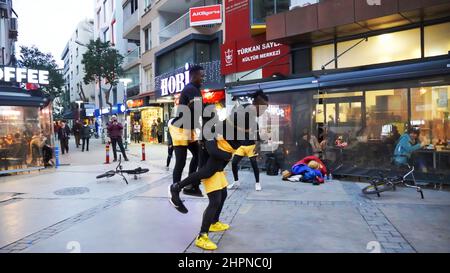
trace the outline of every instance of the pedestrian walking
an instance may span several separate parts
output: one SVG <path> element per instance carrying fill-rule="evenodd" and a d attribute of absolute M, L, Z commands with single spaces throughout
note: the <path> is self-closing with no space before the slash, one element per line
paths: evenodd
<path fill-rule="evenodd" d="M 70 129 L 66 124 L 65 122 L 60 122 L 60 127 L 58 131 L 58 138 L 60 142 L 61 152 L 64 155 L 66 152 L 69 153 L 69 144 L 70 134 L 71 130 Z"/>
<path fill-rule="evenodd" d="M 166 170 L 169 171 L 169 167 L 171 162 L 171 160 L 173 156 L 174 149 L 171 134 L 170 136 L 170 131 L 168 134 L 168 154 L 167 159 Z"/>
<path fill-rule="evenodd" d="M 141 131 L 141 126 L 139 122 L 135 122 L 134 126 L 133 127 L 133 131 L 134 139 L 135 143 L 140 143 Z"/>
<path fill-rule="evenodd" d="M 109 138 L 110 136 L 113 151 L 114 161 L 115 163 L 117 160 L 117 145 L 118 145 L 120 149 L 125 161 L 129 161 L 127 157 L 123 143 L 123 137 L 122 139 L 123 132 L 123 128 L 124 128 L 122 124 L 118 122 L 117 117 L 113 116 L 107 127 Z"/>
<path fill-rule="evenodd" d="M 89 142 L 91 137 L 92 131 L 91 127 L 90 127 L 88 122 L 86 121 L 82 128 L 81 129 L 82 147 L 82 152 L 86 151 L 89 152 Z"/>
<path fill-rule="evenodd" d="M 161 144 L 163 141 L 164 125 L 162 121 L 161 122 L 161 118 L 158 118 L 157 121 L 157 139 L 159 144 Z"/>
<path fill-rule="evenodd" d="M 153 120 L 153 122 L 151 126 L 151 136 L 152 140 L 151 140 L 153 143 L 157 141 L 157 125 L 156 120 Z"/>
<path fill-rule="evenodd" d="M 77 120 L 74 125 L 73 128 L 73 134 L 75 138 L 76 146 L 78 149 L 81 144 L 80 142 L 81 138 L 81 131 L 83 126 L 81 122 L 82 121 Z"/>

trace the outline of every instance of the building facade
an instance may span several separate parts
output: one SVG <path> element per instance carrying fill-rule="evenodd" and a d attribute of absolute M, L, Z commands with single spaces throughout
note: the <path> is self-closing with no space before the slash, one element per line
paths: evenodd
<path fill-rule="evenodd" d="M 17 16 L 14 11 L 13 8 L 12 0 L 1 0 L 0 3 L 0 64 L 3 66 L 15 66 L 16 62 L 15 53 L 15 42 L 17 41 L 18 33 L 18 27 Z"/>
<path fill-rule="evenodd" d="M 77 107 L 92 109 L 95 105 L 95 83 L 85 84 L 83 79 L 85 75 L 84 67 L 82 63 L 83 55 L 87 50 L 86 44 L 88 44 L 94 37 L 94 21 L 86 19 L 80 22 L 67 43 L 61 57 L 64 63 L 63 73 L 66 84 L 65 85 L 66 98 L 69 104 L 75 105 L 74 102 L 83 102 L 83 104 L 78 103 Z M 88 110 L 88 113 L 84 112 L 84 116 L 75 118 L 92 118 L 93 112 Z"/>
<path fill-rule="evenodd" d="M 109 41 L 114 48 L 117 49 L 122 56 L 127 56 L 128 41 L 123 38 L 123 17 L 122 0 L 92 0 L 95 1 L 94 22 L 94 40 L 99 39 L 103 41 Z M 99 90 L 99 84 L 96 85 L 95 100 L 96 108 L 95 113 L 98 123 L 104 125 L 107 121 L 107 117 L 113 114 L 118 115 L 122 122 L 125 122 L 125 111 L 124 107 L 126 98 L 125 89 L 126 89 L 125 85 L 121 82 L 115 87 L 114 86 L 110 94 L 109 101 L 113 106 L 111 113 L 104 94 L 111 87 L 102 79 L 101 90 Z"/>
<path fill-rule="evenodd" d="M 166 124 L 170 118 L 176 104 L 177 96 L 187 81 L 178 77 L 179 84 L 175 83 L 178 75 L 183 75 L 188 67 L 193 64 L 200 64 L 205 67 L 206 79 L 203 91 L 211 97 L 221 97 L 211 95 L 216 92 L 224 92 L 224 79 L 220 74 L 220 46 L 223 40 L 222 1 L 209 0 L 202 1 L 162 0 L 158 1 L 140 0 L 123 1 L 124 17 L 124 36 L 138 47 L 130 50 L 130 57 L 124 65 L 128 73 L 127 77 L 132 79 L 140 77 L 140 86 L 133 86 L 128 93 L 130 112 L 130 123 L 141 123 L 143 141 L 153 141 L 151 130 L 153 122 L 159 119 Z M 190 13 L 191 8 L 212 7 L 216 9 L 220 19 L 205 23 L 191 24 Z"/>
<path fill-rule="evenodd" d="M 336 175 L 364 177 L 374 176 L 380 171 L 392 168 L 391 161 L 398 138 L 408 127 L 417 126 L 421 128 L 420 142 L 426 144 L 425 148 L 414 152 L 411 161 L 416 168 L 416 179 L 436 183 L 450 183 L 450 177 L 450 109 L 450 54 L 450 5 L 448 1 L 393 0 L 388 1 L 344 0 L 327 0 L 289 4 L 289 9 L 278 13 L 274 5 L 256 8 L 258 1 L 249 1 L 250 19 L 254 23 L 256 18 L 266 18 L 259 21 L 268 41 L 289 46 L 290 73 L 282 78 L 264 78 L 244 83 L 231 82 L 227 93 L 239 98 L 260 89 L 268 93 L 280 119 L 280 144 L 276 152 L 286 168 L 306 155 L 317 154 L 327 161 Z M 226 58 L 225 50 L 222 57 Z"/>

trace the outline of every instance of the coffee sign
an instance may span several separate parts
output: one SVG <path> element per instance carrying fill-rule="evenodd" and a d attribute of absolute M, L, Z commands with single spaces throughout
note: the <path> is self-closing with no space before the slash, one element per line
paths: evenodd
<path fill-rule="evenodd" d="M 16 67 L 0 67 L 0 81 L 7 82 L 27 83 L 34 84 L 49 85 L 49 72 L 44 70 L 39 70 Z"/>

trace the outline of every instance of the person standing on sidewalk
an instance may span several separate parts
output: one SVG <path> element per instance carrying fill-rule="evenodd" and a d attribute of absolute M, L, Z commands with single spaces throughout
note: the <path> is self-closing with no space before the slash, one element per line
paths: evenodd
<path fill-rule="evenodd" d="M 161 118 L 158 118 L 157 121 L 157 136 L 158 142 L 160 145 L 163 141 L 164 125 L 162 121 L 161 122 Z"/>
<path fill-rule="evenodd" d="M 136 121 L 133 127 L 133 131 L 134 139 L 135 143 L 140 143 L 141 129 L 141 125 Z"/>
<path fill-rule="evenodd" d="M 66 124 L 65 122 L 60 122 L 60 126 L 58 132 L 58 138 L 60 142 L 61 152 L 64 155 L 66 152 L 69 153 L 69 144 L 70 134 L 71 130 L 70 129 Z"/>
<path fill-rule="evenodd" d="M 80 145 L 81 135 L 81 130 L 83 126 L 81 122 L 82 121 L 77 120 L 74 125 L 73 128 L 73 134 L 75 138 L 76 146 L 78 149 Z"/>
<path fill-rule="evenodd" d="M 82 147 L 82 152 L 84 152 L 86 147 L 86 151 L 89 152 L 89 143 L 91 136 L 91 132 L 92 130 L 87 120 L 81 129 Z"/>
<path fill-rule="evenodd" d="M 123 143 L 122 134 L 123 136 L 123 128 L 124 128 L 122 124 L 118 122 L 117 117 L 113 116 L 107 127 L 109 138 L 110 136 L 113 152 L 114 158 L 114 162 L 118 161 L 117 160 L 117 145 L 118 145 L 120 149 L 125 161 L 129 161 L 126 155 L 125 149 Z"/>

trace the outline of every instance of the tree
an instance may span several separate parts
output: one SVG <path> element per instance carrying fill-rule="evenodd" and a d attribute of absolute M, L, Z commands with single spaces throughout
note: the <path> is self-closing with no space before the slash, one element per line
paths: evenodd
<path fill-rule="evenodd" d="M 104 79 L 106 83 L 109 87 L 107 91 L 104 92 L 104 96 L 107 106 L 108 104 L 112 113 L 113 104 L 109 100 L 112 89 L 118 85 L 120 77 L 123 73 L 122 65 L 124 57 L 116 49 L 111 46 L 110 42 L 103 42 L 99 39 L 95 40 L 91 40 L 87 46 L 88 50 L 83 55 L 82 63 L 86 74 L 83 80 L 85 84 L 98 83 L 100 92 L 102 92 L 102 80 Z"/>
<path fill-rule="evenodd" d="M 56 98 L 60 97 L 64 90 L 64 86 L 65 82 L 63 77 L 54 58 L 51 54 L 41 52 L 37 47 L 33 46 L 31 47 L 21 46 L 20 51 L 20 59 L 18 63 L 20 67 L 25 67 L 30 69 L 34 69 L 43 70 L 49 71 L 49 84 L 44 86 L 39 87 L 43 93 L 47 95 L 53 100 Z"/>

